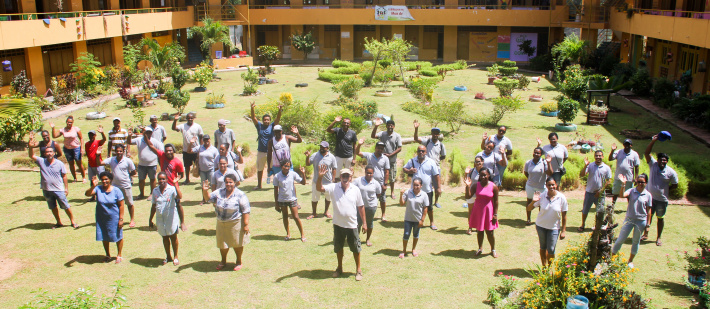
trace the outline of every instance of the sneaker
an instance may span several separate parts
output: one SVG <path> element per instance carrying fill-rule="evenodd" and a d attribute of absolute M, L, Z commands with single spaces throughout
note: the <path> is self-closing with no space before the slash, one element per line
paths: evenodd
<path fill-rule="evenodd" d="M 357 281 L 361 281 L 363 279 L 363 275 L 362 272 L 358 272 L 355 277 L 356 282 Z"/>
<path fill-rule="evenodd" d="M 435 205 L 434 206 L 438 208 L 441 208 L 441 205 L 439 203 L 435 203 Z"/>
<path fill-rule="evenodd" d="M 634 265 L 633 262 L 632 262 L 628 263 L 629 270 L 630 269 L 634 269 Z"/>
<path fill-rule="evenodd" d="M 272 183 L 271 182 L 271 177 L 267 177 L 266 182 L 268 184 Z"/>

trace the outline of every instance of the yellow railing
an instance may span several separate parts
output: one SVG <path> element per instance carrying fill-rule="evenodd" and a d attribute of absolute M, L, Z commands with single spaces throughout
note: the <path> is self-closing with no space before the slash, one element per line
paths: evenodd
<path fill-rule="evenodd" d="M 645 9 L 632 9 L 634 13 L 650 15 L 654 15 L 672 17 L 690 18 L 703 19 L 710 19 L 710 12 L 683 11 L 677 10 L 667 10 Z"/>
<path fill-rule="evenodd" d="M 67 12 L 53 12 L 35 13 L 13 14 L 0 14 L 0 21 L 29 20 L 45 19 L 70 18 L 101 16 L 137 14 L 188 11 L 187 7 L 169 7 L 165 8 L 156 8 L 136 9 L 114 10 L 79 11 Z"/>

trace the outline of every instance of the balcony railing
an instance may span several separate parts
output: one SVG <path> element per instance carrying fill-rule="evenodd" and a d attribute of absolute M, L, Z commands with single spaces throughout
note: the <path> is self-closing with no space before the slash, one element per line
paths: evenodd
<path fill-rule="evenodd" d="M 551 5 L 522 6 L 524 5 L 488 5 L 484 4 L 476 5 L 465 5 L 461 4 L 447 5 L 425 4 L 411 4 L 405 6 L 410 9 L 461 9 L 484 10 L 549 10 Z M 249 9 L 332 9 L 374 9 L 377 4 L 304 4 L 301 6 L 293 6 L 284 4 L 276 5 L 269 5 L 250 4 Z"/>
<path fill-rule="evenodd" d="M 84 17 L 103 16 L 137 14 L 188 11 L 187 7 L 167 7 L 165 8 L 156 8 L 136 9 L 114 10 L 81 11 L 65 12 L 30 13 L 18 14 L 0 14 L 0 21 L 23 20 L 51 19 L 64 18 L 73 18 Z"/>
<path fill-rule="evenodd" d="M 635 9 L 634 12 L 642 14 L 663 16 L 672 17 L 690 18 L 701 19 L 710 19 L 710 12 L 683 11 L 677 10 L 667 10 L 645 9 Z"/>

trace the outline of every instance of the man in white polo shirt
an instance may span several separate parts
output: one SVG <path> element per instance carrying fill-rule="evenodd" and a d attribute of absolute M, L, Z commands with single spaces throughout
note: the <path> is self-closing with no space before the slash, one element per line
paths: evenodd
<path fill-rule="evenodd" d="M 363 277 L 360 260 L 361 245 L 358 232 L 358 222 L 357 218 L 359 215 L 363 223 L 366 219 L 364 205 L 360 190 L 356 186 L 351 185 L 351 181 L 353 172 L 349 169 L 342 169 L 340 172 L 340 182 L 326 185 L 322 184 L 324 176 L 329 170 L 326 166 L 320 164 L 316 187 L 318 191 L 326 193 L 330 197 L 333 207 L 334 250 L 337 255 L 338 262 L 338 266 L 333 275 L 334 278 L 341 276 L 343 271 L 342 266 L 342 262 L 344 254 L 343 248 L 346 240 L 355 260 L 356 266 L 356 280 L 360 281 Z M 367 233 L 367 226 L 363 224 L 362 229 L 363 233 Z"/>

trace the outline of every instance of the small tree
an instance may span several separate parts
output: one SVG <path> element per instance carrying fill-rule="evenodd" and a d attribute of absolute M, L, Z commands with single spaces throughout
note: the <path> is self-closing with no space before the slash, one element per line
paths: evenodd
<path fill-rule="evenodd" d="M 499 91 L 501 97 L 510 97 L 517 86 L 518 84 L 518 80 L 513 79 L 509 79 L 505 77 L 504 78 L 497 80 L 493 81 L 495 86 Z"/>
<path fill-rule="evenodd" d="M 99 83 L 101 78 L 104 73 L 100 68 L 101 64 L 92 53 L 82 52 L 75 62 L 70 64 L 71 72 L 78 73 L 78 87 L 92 95 L 94 90 Z"/>
<path fill-rule="evenodd" d="M 315 42 L 313 38 L 312 32 L 309 32 L 304 34 L 305 33 L 297 34 L 299 33 L 292 34 L 290 38 L 292 46 L 298 51 L 304 53 L 304 62 L 307 60 L 308 56 L 313 50 L 315 47 Z"/>
<path fill-rule="evenodd" d="M 256 94 L 257 92 L 258 82 L 259 78 L 257 73 L 252 69 L 247 67 L 247 71 L 241 74 L 241 76 L 244 82 L 243 95 L 249 95 Z"/>
<path fill-rule="evenodd" d="M 30 80 L 27 78 L 25 70 L 21 70 L 18 74 L 14 76 L 10 84 L 11 88 L 10 89 L 11 94 L 16 97 L 29 98 L 35 96 L 37 93 L 36 87 L 32 85 Z"/>
<path fill-rule="evenodd" d="M 176 89 L 181 89 L 186 83 L 189 78 L 189 75 L 186 70 L 181 68 L 182 67 L 174 67 L 170 74 L 173 83 L 173 87 Z"/>
<path fill-rule="evenodd" d="M 497 126 L 502 119 L 506 113 L 511 113 L 516 111 L 524 106 L 525 102 L 518 96 L 513 97 L 511 96 L 504 96 L 497 98 L 493 99 L 494 108 L 493 113 L 491 116 L 491 124 Z"/>
<path fill-rule="evenodd" d="M 202 20 L 202 26 L 194 26 L 188 29 L 188 33 L 187 31 L 188 38 L 192 38 L 196 36 L 201 38 L 200 48 L 204 59 L 209 61 L 211 64 L 210 47 L 214 44 L 221 43 L 227 46 L 230 50 L 234 48 L 234 46 L 229 36 L 229 27 L 223 24 L 219 21 L 215 21 L 211 18 L 207 17 Z"/>
<path fill-rule="evenodd" d="M 167 93 L 166 96 L 168 102 L 178 113 L 182 114 L 188 103 L 190 99 L 190 95 L 188 91 L 176 89 L 174 89 Z"/>
<path fill-rule="evenodd" d="M 378 40 L 365 38 L 365 42 L 364 47 L 369 53 L 373 55 L 374 65 L 371 74 L 366 77 L 365 84 L 366 86 L 370 86 L 372 82 L 372 79 L 375 75 L 378 66 L 376 65 L 382 60 L 386 60 L 390 63 L 395 64 L 399 67 L 403 82 L 407 86 L 407 82 L 404 73 L 404 67 L 402 62 L 405 61 L 407 56 L 411 50 L 412 46 L 409 42 L 396 38 L 389 40 L 385 38 L 379 41 Z"/>
<path fill-rule="evenodd" d="M 263 45 L 257 48 L 258 56 L 260 61 L 263 62 L 266 68 L 269 73 L 273 72 L 271 65 L 274 61 L 278 59 L 281 54 L 278 48 L 279 47 L 267 45 Z"/>
<path fill-rule="evenodd" d="M 574 120 L 579 109 L 579 103 L 576 101 L 566 97 L 558 98 L 558 108 L 559 112 L 557 118 L 563 122 L 563 125 L 567 125 Z"/>
<path fill-rule="evenodd" d="M 184 48 L 179 44 L 171 43 L 161 46 L 154 40 L 150 38 L 143 38 L 138 45 L 138 46 L 145 50 L 145 53 L 138 55 L 137 59 L 138 61 L 145 60 L 152 64 L 156 72 L 157 77 L 161 79 L 166 77 L 174 68 L 179 67 L 179 62 L 185 59 L 186 56 Z"/>

